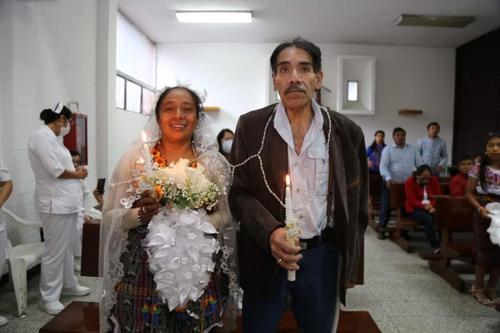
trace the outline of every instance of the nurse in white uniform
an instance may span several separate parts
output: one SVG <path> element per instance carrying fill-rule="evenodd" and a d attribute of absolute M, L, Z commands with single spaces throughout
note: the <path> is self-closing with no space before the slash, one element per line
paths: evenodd
<path fill-rule="evenodd" d="M 0 158 L 0 208 L 2 207 L 9 197 L 12 191 L 13 186 L 10 175 L 6 167 Z M 3 272 L 6 256 L 5 250 L 7 238 L 6 233 L 5 226 L 5 222 L 3 219 L 2 211 L 0 209 L 0 278 Z M 0 326 L 5 326 L 9 321 L 4 317 L 0 315 Z"/>
<path fill-rule="evenodd" d="M 65 308 L 60 301 L 60 294 L 67 295 L 82 296 L 90 293 L 90 289 L 79 285 L 74 274 L 74 263 L 72 242 L 73 236 L 76 231 L 79 213 L 83 210 L 81 186 L 80 180 L 87 176 L 87 170 L 82 167 L 75 169 L 70 153 L 58 136 L 63 136 L 69 133 L 72 113 L 67 107 L 60 104 L 54 109 L 45 109 L 40 114 L 40 119 L 44 121 L 44 125 L 34 132 L 28 141 L 28 153 L 36 184 L 35 191 L 35 202 L 42 224 L 45 242 L 42 255 L 40 288 L 41 300 L 40 305 L 41 309 L 50 314 L 56 315 Z"/>

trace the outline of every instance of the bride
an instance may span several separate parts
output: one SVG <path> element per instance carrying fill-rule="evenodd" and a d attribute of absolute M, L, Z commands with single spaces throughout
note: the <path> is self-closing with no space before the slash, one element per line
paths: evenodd
<path fill-rule="evenodd" d="M 105 200 L 101 230 L 101 254 L 104 289 L 101 305 L 101 332 L 208 332 L 215 327 L 230 329 L 235 320 L 239 295 L 235 254 L 235 232 L 229 212 L 226 193 L 230 177 L 229 167 L 208 132 L 200 98 L 196 93 L 187 87 L 177 86 L 163 91 L 158 99 L 153 116 L 146 129 L 153 143 L 149 146 L 138 142 L 122 158 L 114 171 L 108 196 Z M 149 186 L 145 180 L 151 173 L 180 169 L 184 167 L 200 172 L 202 177 L 218 188 L 217 205 L 194 209 L 179 209 L 172 198 L 166 199 L 157 188 Z"/>

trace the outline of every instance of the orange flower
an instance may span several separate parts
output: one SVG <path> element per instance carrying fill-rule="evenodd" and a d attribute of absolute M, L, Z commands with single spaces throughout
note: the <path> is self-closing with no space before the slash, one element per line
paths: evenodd
<path fill-rule="evenodd" d="M 163 189 L 160 185 L 156 185 L 154 189 L 154 190 L 156 197 L 156 198 L 160 198 L 163 197 L 164 193 Z"/>
<path fill-rule="evenodd" d="M 154 163 L 155 163 L 159 166 L 157 167 L 163 168 L 167 166 L 167 159 L 162 156 L 161 152 L 157 147 L 159 143 L 158 142 L 155 146 L 150 149 L 150 152 Z"/>

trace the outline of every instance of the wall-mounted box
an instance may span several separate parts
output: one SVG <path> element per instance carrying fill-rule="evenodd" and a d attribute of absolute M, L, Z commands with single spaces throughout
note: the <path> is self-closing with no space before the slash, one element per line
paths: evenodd
<path fill-rule="evenodd" d="M 375 57 L 370 56 L 340 55 L 338 59 L 337 94 L 337 111 L 345 114 L 362 115 L 371 115 L 375 114 L 375 79 L 376 75 L 375 66 Z"/>

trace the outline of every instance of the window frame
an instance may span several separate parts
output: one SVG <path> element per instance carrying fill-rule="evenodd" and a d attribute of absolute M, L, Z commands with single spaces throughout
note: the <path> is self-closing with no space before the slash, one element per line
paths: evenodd
<path fill-rule="evenodd" d="M 144 107 L 144 90 L 150 91 L 153 95 L 156 94 L 156 89 L 153 87 L 125 73 L 121 71 L 117 70 L 116 73 L 116 77 L 121 77 L 124 81 L 124 100 L 123 102 L 124 108 L 120 108 L 116 106 L 116 97 L 115 100 L 115 108 L 125 111 L 132 112 L 136 114 L 140 114 L 148 116 L 150 115 L 151 111 L 145 112 Z M 128 88 L 127 82 L 134 83 L 140 87 L 140 108 L 139 112 L 127 109 L 127 86 Z"/>

